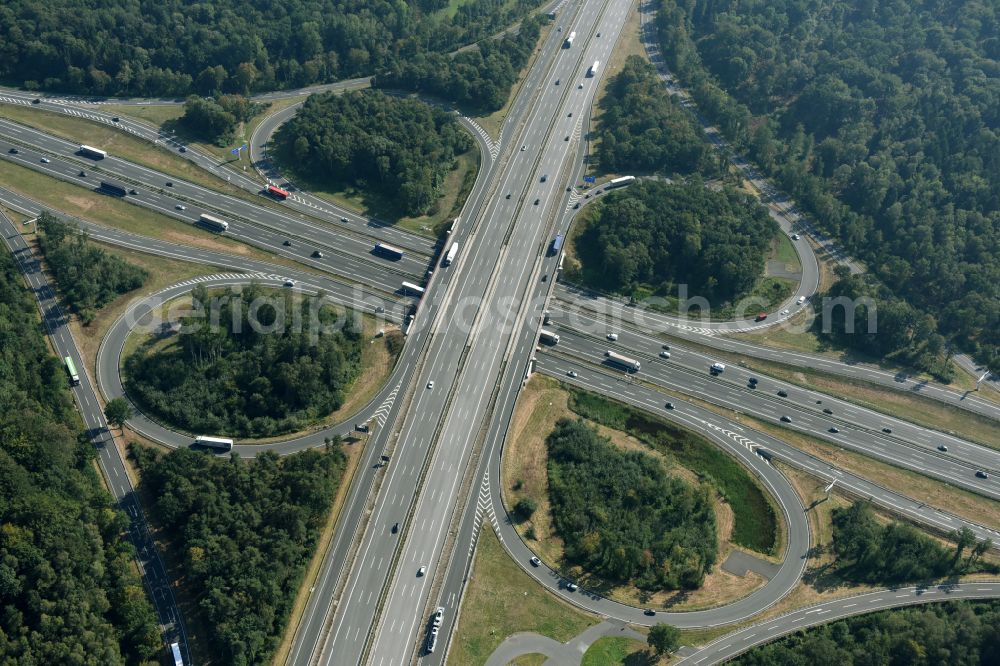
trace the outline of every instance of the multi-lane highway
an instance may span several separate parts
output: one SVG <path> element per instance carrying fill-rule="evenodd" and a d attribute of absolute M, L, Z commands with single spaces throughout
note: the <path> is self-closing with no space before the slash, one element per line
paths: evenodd
<path fill-rule="evenodd" d="M 479 179 L 448 241 L 461 244 L 457 262 L 425 275 L 437 244 L 357 216 L 299 190 L 282 205 L 225 195 L 115 157 L 94 163 L 74 154 L 77 146 L 17 123 L 0 120 L 0 146 L 6 159 L 93 190 L 104 176 L 123 181 L 138 191 L 125 200 L 191 222 L 203 211 L 229 220 L 228 235 L 311 267 L 301 270 L 162 242 L 83 222 L 94 239 L 241 272 L 203 279 L 209 285 L 241 285 L 252 279 L 277 286 L 292 278 L 295 290 L 326 292 L 334 301 L 364 310 L 385 307 L 387 319 L 406 324 L 409 341 L 388 384 L 354 421 L 374 420 L 362 462 L 294 640 L 291 664 L 407 663 L 423 653 L 428 608 L 446 607 L 437 649 L 423 660 L 439 664 L 445 655 L 479 529 L 490 521 L 511 555 L 544 586 L 583 608 L 640 624 L 652 621 L 639 610 L 581 591 L 569 593 L 556 571 L 526 566 L 531 553 L 507 522 L 498 487 L 503 444 L 524 376 L 533 368 L 563 379 L 574 369 L 573 383 L 652 411 L 705 434 L 752 470 L 775 497 L 789 528 L 788 546 L 780 570 L 764 587 L 734 604 L 692 613 L 659 613 L 655 619 L 689 627 L 713 626 L 747 619 L 781 599 L 799 581 L 810 539 L 800 501 L 783 476 L 758 453 L 763 445 L 772 457 L 833 480 L 849 492 L 942 532 L 968 524 L 981 539 L 997 533 L 934 510 L 818 460 L 773 437 L 749 429 L 677 398 L 674 410 L 665 410 L 661 387 L 768 420 L 790 419 L 785 425 L 990 496 L 999 494 L 993 481 L 975 478 L 974 469 L 1000 470 L 999 452 L 760 375 L 756 390 L 748 387 L 749 371 L 731 366 L 720 378 L 707 375 L 710 357 L 695 348 L 673 345 L 669 360 L 660 356 L 664 339 L 646 333 L 664 332 L 734 353 L 812 367 L 921 394 L 996 419 L 1000 405 L 935 385 L 821 357 L 770 350 L 717 335 L 767 326 L 796 314 L 798 297 L 812 295 L 818 286 L 818 263 L 807 239 L 793 242 L 803 264 L 802 280 L 781 314 L 757 324 L 747 321 L 698 323 L 641 310 L 553 284 L 558 256 L 547 251 L 552 236 L 567 230 L 581 195 L 571 187 L 584 169 L 591 105 L 630 6 L 629 0 L 589 0 L 565 5 L 526 76 L 503 127 L 504 143 L 492 141 L 469 119 L 459 118 L 477 139 L 483 158 Z M 149 306 L 142 300 L 111 328 L 98 356 L 98 381 L 106 398 L 121 394 L 118 358 L 136 312 Z M 83 113 L 66 100 L 44 99 L 35 107 L 74 113 L 178 150 L 180 145 L 144 123 L 88 109 Z M 260 151 L 297 106 L 267 118 L 251 138 L 251 153 L 265 179 L 285 183 Z M 259 193 L 261 182 L 216 163 L 216 159 L 187 148 L 184 157 L 251 193 Z M 613 347 L 643 360 L 640 382 L 604 366 L 603 353 Z M 174 432 L 139 415 L 132 424 L 151 437 L 176 447 L 190 444 L 191 435 Z M 348 423 L 266 447 L 287 454 L 350 428 Z M 561 343 L 536 356 L 536 333 L 545 309 L 550 311 Z M 786 233 L 807 229 L 786 204 L 772 202 L 771 212 Z M 404 259 L 393 263 L 371 252 L 375 240 L 385 240 L 407 250 Z M 426 281 L 428 295 L 418 304 L 397 292 L 401 280 Z M 0 192 L 0 200 L 33 215 L 42 207 L 19 193 Z M 735 643 L 719 642 L 696 663 L 711 663 L 732 653 Z M 103 421 L 95 398 L 77 395 L 98 433 Z M 614 344 L 606 340 L 608 321 L 593 315 L 604 311 L 622 323 Z M 737 158 L 737 164 L 762 192 L 770 187 Z M 193 287 L 191 283 L 172 286 L 156 296 L 169 299 Z M 0 101 L 32 105 L 27 94 L 13 93 Z M 729 151 L 715 131 L 705 132 L 720 151 Z M 789 615 L 775 635 L 803 621 Z M 561 46 L 570 30 L 579 36 L 570 49 Z M 644 37 L 650 49 L 649 16 L 644 10 Z M 239 453 L 251 456 L 263 447 L 238 446 Z M 366 85 L 360 80 L 331 86 L 340 89 Z M 750 634 L 738 640 L 750 646 L 761 638 Z M 414 322 L 405 320 L 412 305 L 418 305 Z M 175 610 L 161 611 L 161 619 L 176 617 Z M 815 617 L 837 609 L 810 611 Z"/>

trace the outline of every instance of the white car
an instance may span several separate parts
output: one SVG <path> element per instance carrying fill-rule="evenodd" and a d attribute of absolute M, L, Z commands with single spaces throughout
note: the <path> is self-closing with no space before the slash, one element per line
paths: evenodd
<path fill-rule="evenodd" d="M 534 556 L 529 560 L 533 567 L 539 567 L 541 563 L 540 559 L 538 557 Z"/>
<path fill-rule="evenodd" d="M 805 303 L 806 299 L 806 297 L 805 296 L 801 296 L 796 300 L 797 304 L 801 305 Z"/>
<path fill-rule="evenodd" d="M 606 335 L 608 341 L 617 341 L 619 337 L 617 333 L 610 333 Z"/>
<path fill-rule="evenodd" d="M 426 566 L 422 566 L 418 568 L 417 577 L 422 577 L 426 574 L 427 568 Z"/>
<path fill-rule="evenodd" d="M 571 592 L 575 592 L 578 588 L 578 585 L 574 583 L 571 582 L 566 585 L 566 589 Z"/>
<path fill-rule="evenodd" d="M 788 315 L 790 312 L 790 310 L 786 309 L 783 310 L 779 313 L 784 316 L 784 315 Z"/>
<path fill-rule="evenodd" d="M 526 150 L 526 145 L 522 145 L 521 149 L 520 149 L 522 152 Z"/>
<path fill-rule="evenodd" d="M 427 383 L 427 389 L 432 389 L 434 385 L 434 381 L 432 380 Z"/>
<path fill-rule="evenodd" d="M 797 241 L 801 239 L 800 235 L 796 233 L 791 235 L 791 239 Z"/>
<path fill-rule="evenodd" d="M 662 358 L 669 359 L 671 356 L 670 352 L 666 351 L 661 351 L 658 355 Z"/>
<path fill-rule="evenodd" d="M 570 378 L 576 378 L 578 377 L 578 373 L 575 371 L 570 370 L 567 374 Z"/>
<path fill-rule="evenodd" d="M 443 621 L 444 607 L 437 607 L 432 617 L 432 625 L 435 627 L 440 627 Z"/>
<path fill-rule="evenodd" d="M 47 158 L 43 158 L 45 157 L 41 158 L 41 163 L 50 163 L 50 160 Z"/>
<path fill-rule="evenodd" d="M 186 208 L 184 205 L 178 204 L 174 207 L 178 210 L 186 210 Z"/>

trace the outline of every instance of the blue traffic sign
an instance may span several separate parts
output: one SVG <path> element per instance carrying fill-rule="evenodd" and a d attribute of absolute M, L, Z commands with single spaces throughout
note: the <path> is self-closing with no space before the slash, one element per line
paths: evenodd
<path fill-rule="evenodd" d="M 584 176 L 583 180 L 588 183 L 592 183 L 596 182 L 596 176 Z"/>

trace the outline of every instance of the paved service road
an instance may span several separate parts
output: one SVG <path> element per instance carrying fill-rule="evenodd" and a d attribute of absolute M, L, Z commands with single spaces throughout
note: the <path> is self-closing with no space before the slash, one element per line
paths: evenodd
<path fill-rule="evenodd" d="M 137 565 L 156 612 L 163 637 L 168 642 L 179 642 L 186 659 L 190 662 L 184 626 L 163 563 L 155 546 L 138 498 L 127 474 L 124 462 L 106 421 L 83 358 L 76 345 L 68 324 L 68 319 L 59 305 L 55 291 L 49 283 L 38 261 L 11 220 L 0 211 L 0 228 L 5 244 L 12 253 L 38 303 L 42 318 L 58 358 L 71 357 L 79 373 L 80 383 L 70 388 L 89 436 L 97 451 L 97 461 L 112 496 L 129 519 L 128 537 L 135 549 Z"/>

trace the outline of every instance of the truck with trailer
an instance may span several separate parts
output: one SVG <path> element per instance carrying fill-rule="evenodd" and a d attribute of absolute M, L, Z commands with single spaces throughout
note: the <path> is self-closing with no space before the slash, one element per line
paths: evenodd
<path fill-rule="evenodd" d="M 612 189 L 626 186 L 632 184 L 636 180 L 635 176 L 629 175 L 613 179 L 609 181 L 607 185 L 607 189 Z"/>
<path fill-rule="evenodd" d="M 554 255 L 558 254 L 561 250 L 564 240 L 564 234 L 558 234 L 553 240 L 550 247 L 549 254 Z"/>
<path fill-rule="evenodd" d="M 76 386 L 80 384 L 80 379 L 74 361 L 70 356 L 65 356 L 64 362 L 71 385 Z"/>
<path fill-rule="evenodd" d="M 410 282 L 403 281 L 401 287 L 402 293 L 406 295 L 414 295 L 421 298 L 425 292 L 425 288 Z"/>
<path fill-rule="evenodd" d="M 542 328 L 544 329 L 540 329 L 539 338 L 541 342 L 552 345 L 557 345 L 560 339 L 560 336 L 552 331 Z"/>
<path fill-rule="evenodd" d="M 382 242 L 377 242 L 373 250 L 375 253 L 394 260 L 399 260 L 403 258 L 404 254 L 403 250 Z"/>
<path fill-rule="evenodd" d="M 641 365 L 640 361 L 633 359 L 617 353 L 611 350 L 605 352 L 606 361 L 624 369 L 628 372 L 639 372 Z"/>
<path fill-rule="evenodd" d="M 110 180 L 102 180 L 100 183 L 100 190 L 113 196 L 120 197 L 125 197 L 129 191 L 123 184 Z"/>
<path fill-rule="evenodd" d="M 445 256 L 442 261 L 442 266 L 446 267 L 452 264 L 456 257 L 459 249 L 459 245 L 458 242 L 453 242 Z"/>
<path fill-rule="evenodd" d="M 107 158 L 107 152 L 103 150 L 86 145 L 80 145 L 78 152 L 84 156 L 88 157 L 95 160 L 101 160 Z"/>
<path fill-rule="evenodd" d="M 229 223 L 225 221 L 206 213 L 202 213 L 199 217 L 198 223 L 201 225 L 213 230 L 221 233 L 227 231 L 229 227 Z"/>
<path fill-rule="evenodd" d="M 599 69 L 600 62 L 595 60 L 588 70 L 586 76 L 589 77 L 594 77 Z"/>
<path fill-rule="evenodd" d="M 576 36 L 576 32 L 574 31 L 568 35 L 563 44 L 563 48 L 568 49 L 572 47 L 572 44 Z"/>

